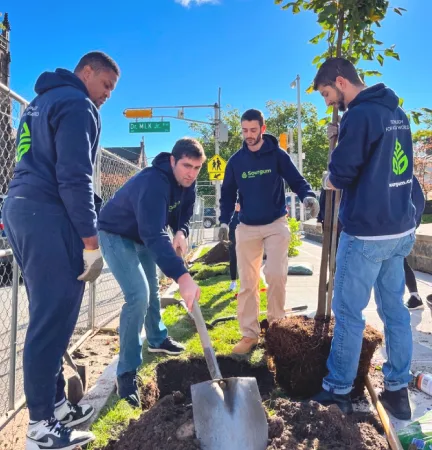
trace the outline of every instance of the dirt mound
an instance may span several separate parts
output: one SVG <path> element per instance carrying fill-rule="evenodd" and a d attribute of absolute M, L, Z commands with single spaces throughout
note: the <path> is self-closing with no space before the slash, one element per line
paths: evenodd
<path fill-rule="evenodd" d="M 274 416 L 268 418 L 269 428 L 268 450 L 301 450 L 387 450 L 388 446 L 385 438 L 381 435 L 382 429 L 372 414 L 356 413 L 351 416 L 344 416 L 337 407 L 324 407 L 314 402 L 304 403 L 292 402 L 285 399 L 278 399 L 273 406 Z M 195 435 L 192 406 L 182 393 L 176 392 L 163 398 L 150 410 L 145 413 L 136 421 L 131 421 L 127 430 L 123 433 L 118 441 L 109 443 L 105 450 L 196 450 L 200 448 Z"/>
<path fill-rule="evenodd" d="M 292 316 L 272 323 L 265 333 L 266 349 L 274 364 L 276 371 L 276 381 L 286 392 L 289 396 L 302 399 L 311 397 L 320 391 L 323 377 L 327 374 L 326 363 L 330 350 L 334 326 L 334 318 L 329 321 L 309 319 L 305 316 Z M 364 394 L 364 376 L 368 373 L 372 357 L 376 349 L 382 342 L 383 336 L 373 328 L 367 325 L 363 337 L 363 341 L 358 372 L 353 391 L 351 396 L 356 397 Z"/>
<path fill-rule="evenodd" d="M 314 402 L 302 403 L 294 402 L 284 399 L 278 399 L 275 404 L 274 409 L 277 414 L 269 419 L 269 435 L 272 439 L 267 449 L 272 450 L 280 449 L 292 450 L 388 450 L 388 444 L 386 438 L 381 434 L 383 430 L 373 414 L 355 413 L 350 416 L 344 416 L 337 406 L 324 407 Z"/>
<path fill-rule="evenodd" d="M 229 262 L 229 241 L 222 241 L 217 244 L 204 255 L 196 260 L 192 261 L 193 263 L 200 262 L 206 264 L 215 264 L 223 262 Z"/>

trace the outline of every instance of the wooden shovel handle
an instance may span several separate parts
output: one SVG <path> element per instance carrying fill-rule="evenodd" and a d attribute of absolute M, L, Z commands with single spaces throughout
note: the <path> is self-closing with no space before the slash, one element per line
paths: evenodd
<path fill-rule="evenodd" d="M 381 421 L 389 443 L 392 450 L 404 450 L 401 444 L 397 434 L 393 426 L 385 409 L 382 404 L 379 400 L 373 387 L 368 374 L 365 378 L 366 383 L 365 383 L 371 397 L 373 403 L 377 411 Z"/>

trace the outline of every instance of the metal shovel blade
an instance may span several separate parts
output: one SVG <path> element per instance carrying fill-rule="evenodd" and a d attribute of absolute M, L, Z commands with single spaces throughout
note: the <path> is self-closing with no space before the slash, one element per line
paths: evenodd
<path fill-rule="evenodd" d="M 268 425 L 257 383 L 255 378 L 243 377 L 207 381 L 191 386 L 193 413 L 196 435 L 203 450 L 266 450 L 268 441 Z"/>

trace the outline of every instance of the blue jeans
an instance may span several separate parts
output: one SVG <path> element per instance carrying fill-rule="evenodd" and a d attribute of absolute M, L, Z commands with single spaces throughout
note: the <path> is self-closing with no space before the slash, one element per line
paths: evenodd
<path fill-rule="evenodd" d="M 414 233 L 401 238 L 375 241 L 359 239 L 342 232 L 337 253 L 334 296 L 332 306 L 336 321 L 330 354 L 327 362 L 328 374 L 323 381 L 323 389 L 338 394 L 346 394 L 350 392 L 357 373 L 365 322 L 362 312 L 368 304 L 373 286 L 379 315 L 384 324 L 387 360 L 383 367 L 384 381 L 386 390 L 395 391 L 407 386 L 411 379 L 410 368 L 412 356 L 412 335 L 409 312 L 403 302 L 405 283 L 403 260 L 411 252 L 415 239 Z"/>
<path fill-rule="evenodd" d="M 125 299 L 120 318 L 120 351 L 117 375 L 119 376 L 127 372 L 135 371 L 142 364 L 142 340 L 141 335 L 143 324 L 145 327 L 146 335 L 149 345 L 157 347 L 167 338 L 167 330 L 161 318 L 160 309 L 159 284 L 156 269 L 156 265 L 149 251 L 146 247 L 119 235 L 109 233 L 101 230 L 99 234 L 102 253 L 111 271 L 122 289 Z"/>

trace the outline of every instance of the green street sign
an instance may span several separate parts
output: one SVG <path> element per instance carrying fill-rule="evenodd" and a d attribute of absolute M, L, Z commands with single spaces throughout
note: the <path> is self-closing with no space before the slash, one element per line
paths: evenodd
<path fill-rule="evenodd" d="M 163 121 L 157 122 L 152 122 L 149 121 L 145 122 L 133 122 L 129 123 L 129 133 L 136 133 L 157 132 L 170 132 L 170 122 Z"/>

